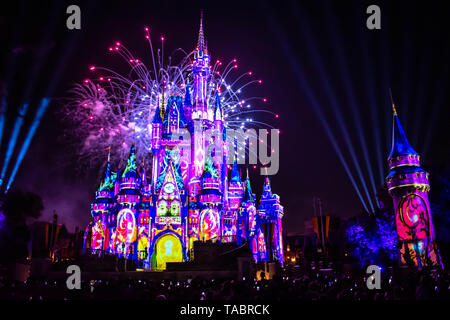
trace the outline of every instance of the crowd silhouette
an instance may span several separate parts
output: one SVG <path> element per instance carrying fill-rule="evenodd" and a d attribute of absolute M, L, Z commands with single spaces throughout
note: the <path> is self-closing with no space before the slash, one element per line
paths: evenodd
<path fill-rule="evenodd" d="M 450 279 L 447 272 L 411 271 L 401 275 L 394 272 L 382 274 L 381 289 L 369 290 L 366 284 L 367 276 L 360 272 L 349 273 L 333 271 L 324 272 L 312 270 L 295 272 L 285 271 L 283 276 L 274 276 L 271 280 L 243 279 L 238 280 L 222 279 L 188 279 L 183 281 L 169 280 L 156 281 L 137 279 L 119 279 L 113 277 L 107 280 L 98 280 L 82 281 L 80 290 L 68 290 L 65 280 L 29 279 L 25 282 L 3 283 L 0 289 L 0 299 L 30 300 L 146 300 L 199 301 L 203 300 L 212 301 L 240 301 L 269 300 L 273 301 L 306 300 L 348 300 L 352 301 L 387 300 L 449 300 L 449 293 Z"/>

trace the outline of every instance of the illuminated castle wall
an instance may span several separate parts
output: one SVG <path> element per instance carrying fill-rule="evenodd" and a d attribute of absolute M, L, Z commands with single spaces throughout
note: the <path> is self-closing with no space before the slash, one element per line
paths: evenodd
<path fill-rule="evenodd" d="M 404 265 L 409 258 L 413 263 L 420 268 L 424 266 L 439 266 L 443 267 L 435 241 L 435 234 L 433 225 L 428 197 L 428 193 L 430 189 L 428 177 L 430 175 L 420 167 L 420 155 L 410 146 L 400 122 L 394 104 L 393 106 L 394 113 L 393 118 L 393 137 L 391 153 L 388 158 L 388 162 L 390 171 L 386 179 L 389 192 L 393 199 L 395 211 L 397 231 L 398 237 L 402 244 L 401 250 L 401 261 Z"/>
<path fill-rule="evenodd" d="M 134 146 L 132 145 L 127 165 L 123 172 L 112 172 L 109 159 L 91 210 L 93 219 L 88 229 L 91 236 L 89 247 L 94 250 L 99 250 L 144 261 L 147 269 L 158 270 L 165 269 L 166 263 L 188 261 L 192 256 L 193 241 L 211 241 L 249 243 L 255 261 L 283 261 L 282 228 L 283 209 L 278 195 L 272 193 L 269 179 L 266 177 L 258 207 L 248 175 L 243 182 L 235 159 L 231 169 L 230 178 L 226 158 L 230 142 L 227 140 L 219 94 L 213 107 L 206 104 L 206 93 L 210 75 L 210 59 L 204 39 L 202 24 L 192 67 L 193 89 L 187 86 L 185 96 L 170 96 L 166 105 L 158 106 L 152 122 L 152 147 L 153 159 L 151 176 L 147 177 L 146 172 L 137 167 Z M 224 161 L 217 161 L 217 157 L 212 157 L 210 150 L 213 145 L 222 151 Z M 190 136 L 188 141 L 177 137 L 180 127 L 189 130 Z M 190 143 L 190 154 L 186 154 L 186 148 L 181 147 L 183 143 Z M 216 139 L 217 135 L 225 139 Z"/>

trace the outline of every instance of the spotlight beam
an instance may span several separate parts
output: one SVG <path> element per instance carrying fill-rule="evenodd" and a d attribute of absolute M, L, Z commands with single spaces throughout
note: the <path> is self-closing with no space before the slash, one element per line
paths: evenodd
<path fill-rule="evenodd" d="M 375 90 L 374 71 L 373 64 L 370 58 L 369 59 L 370 54 L 368 48 L 367 36 L 361 33 L 365 30 L 361 28 L 359 34 L 358 34 L 361 45 L 362 56 L 363 60 L 363 75 L 366 80 L 365 85 L 367 92 L 369 108 L 370 112 L 370 116 L 372 120 L 372 129 L 373 137 L 376 149 L 376 165 L 377 163 L 379 177 L 378 177 L 380 185 L 384 185 L 385 181 L 384 166 L 385 161 L 383 160 L 382 143 L 382 138 L 379 127 L 379 122 L 380 124 L 378 109 L 377 105 L 379 104 Z"/>
<path fill-rule="evenodd" d="M 326 96 L 338 121 L 337 122 L 343 134 L 344 140 L 353 162 L 353 166 L 355 167 L 363 188 L 365 194 L 372 212 L 374 212 L 374 208 L 371 197 L 355 152 L 351 140 L 349 133 L 340 109 L 340 106 L 337 100 L 336 95 L 328 80 L 326 71 L 319 57 L 321 56 L 315 43 L 310 33 L 305 30 L 309 29 L 303 23 L 305 17 L 300 17 L 299 21 L 300 25 L 300 30 L 306 38 L 307 44 L 306 48 L 307 48 L 312 58 L 316 68 L 317 69 L 323 85 L 326 92 Z"/>
<path fill-rule="evenodd" d="M 360 133 L 358 136 L 360 144 L 362 148 L 364 159 L 366 163 L 366 168 L 368 173 L 373 194 L 376 195 L 376 190 L 372 167 L 366 142 L 364 131 L 361 125 L 361 118 L 353 88 L 348 71 L 348 60 L 344 56 L 343 47 L 337 42 L 338 30 L 338 24 L 335 15 L 331 14 L 327 7 L 324 11 L 328 22 L 324 24 L 329 26 L 329 30 L 332 35 L 331 39 L 336 52 L 337 52 L 338 66 L 345 88 L 345 93 L 351 109 L 352 117 L 358 132 Z M 334 29 L 330 26 L 335 26 Z"/>
<path fill-rule="evenodd" d="M 1 98 L 0 113 L 0 147 L 1 145 L 3 135 L 5 120 L 6 113 L 7 107 L 6 92 L 5 95 Z"/>
<path fill-rule="evenodd" d="M 33 121 L 25 139 L 21 147 L 16 163 L 10 176 L 8 182 L 5 193 L 9 190 L 22 161 L 27 151 L 37 129 L 50 101 L 50 98 L 43 98 L 38 109 L 35 114 L 35 117 Z M 79 32 L 76 35 L 68 38 L 64 52 L 52 76 L 52 80 L 47 88 L 46 93 L 47 97 L 52 95 L 59 80 L 66 66 L 74 47 L 78 41 L 80 37 Z M 92 6 L 88 6 L 87 12 L 90 13 L 92 9 Z M 0 182 L 0 187 L 2 184 L 3 178 Z"/>
<path fill-rule="evenodd" d="M 281 31 L 278 25 L 270 15 L 266 15 L 272 26 L 283 48 L 285 53 L 288 57 L 299 83 L 299 89 L 304 92 L 312 106 L 312 108 L 325 131 L 333 147 L 353 186 L 362 204 L 367 212 L 370 212 L 354 178 L 341 151 L 338 147 L 334 136 L 319 104 L 317 98 L 308 82 L 304 78 L 301 74 L 304 74 L 303 70 L 294 56 L 290 47 L 287 42 L 285 36 Z"/>
<path fill-rule="evenodd" d="M 379 47 L 379 51 L 381 59 L 382 70 L 384 87 L 382 89 L 382 95 L 383 99 L 381 104 L 383 107 L 382 107 L 384 118 L 382 123 L 390 123 L 392 120 L 391 108 L 384 107 L 385 106 L 391 106 L 390 96 L 386 94 L 392 86 L 391 81 L 391 69 L 392 61 L 388 57 L 392 57 L 391 52 L 391 48 L 388 40 L 390 27 L 389 23 L 389 19 L 385 19 L 383 23 L 383 28 L 379 31 L 381 31 L 381 45 L 377 47 Z M 391 145 L 391 136 L 392 132 L 389 126 L 384 126 L 385 143 L 384 154 L 389 154 L 389 149 Z"/>
<path fill-rule="evenodd" d="M 22 145 L 18 156 L 12 172 L 10 176 L 7 184 L 5 193 L 8 191 L 13 181 L 23 159 L 27 151 L 37 129 L 50 101 L 51 100 L 47 98 L 43 98 L 37 110 L 34 118 L 26 137 Z"/>
<path fill-rule="evenodd" d="M 3 183 L 3 180 L 14 150 L 15 145 L 26 113 L 29 105 L 27 102 L 20 107 L 18 111 L 18 115 L 16 118 L 11 136 L 11 137 L 8 144 L 7 150 L 4 161 L 0 177 L 0 187 Z"/>
<path fill-rule="evenodd" d="M 2 95 L 0 110 L 0 145 L 1 147 L 3 135 L 5 122 L 6 113 L 8 105 L 8 94 L 10 86 L 14 73 L 15 67 L 17 63 L 17 56 L 19 55 L 13 53 L 12 49 L 9 54 L 7 65 L 6 77 L 4 79 L 5 82 L 4 91 Z M 14 28 L 14 34 L 12 42 L 12 48 L 16 48 L 19 44 L 22 36 L 22 28 Z M 24 20 L 25 6 L 22 6 L 20 13 L 20 21 Z"/>

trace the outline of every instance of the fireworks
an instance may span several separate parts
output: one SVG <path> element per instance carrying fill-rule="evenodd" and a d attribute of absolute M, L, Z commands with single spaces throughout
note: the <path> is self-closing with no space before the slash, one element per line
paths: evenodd
<path fill-rule="evenodd" d="M 130 145 L 134 142 L 136 146 L 136 155 L 138 162 L 146 166 L 151 163 L 151 123 L 155 110 L 162 102 L 163 96 L 165 105 L 170 95 L 185 96 L 186 85 L 191 85 L 192 79 L 190 75 L 194 52 L 188 53 L 178 48 L 164 63 L 164 46 L 165 38 L 161 37 L 161 48 L 157 49 L 155 54 L 149 30 L 145 27 L 145 37 L 150 49 L 152 60 L 149 66 L 131 53 L 122 43 L 118 42 L 108 48 L 109 52 L 119 55 L 128 63 L 129 71 L 125 76 L 111 69 L 99 66 L 89 66 L 90 77 L 72 88 L 63 112 L 71 124 L 67 127 L 70 135 L 77 139 L 77 149 L 82 162 L 94 165 L 105 162 L 107 150 L 111 150 L 111 161 L 116 165 L 122 165 L 122 161 L 126 160 Z M 211 68 L 211 76 L 207 93 L 208 108 L 213 109 L 216 94 L 219 90 L 225 121 L 225 127 L 234 129 L 260 126 L 271 127 L 266 124 L 255 120 L 250 116 L 256 112 L 271 112 L 265 109 L 256 109 L 250 104 L 255 101 L 265 103 L 267 99 L 255 97 L 243 99 L 240 94 L 248 85 L 261 84 L 262 80 L 252 78 L 252 71 L 236 76 L 237 60 L 233 58 L 224 68 L 221 61 L 217 60 Z"/>

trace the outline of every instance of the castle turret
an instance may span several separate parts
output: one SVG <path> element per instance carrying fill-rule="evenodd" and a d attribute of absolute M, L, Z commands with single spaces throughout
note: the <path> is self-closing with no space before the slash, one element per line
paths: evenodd
<path fill-rule="evenodd" d="M 390 171 L 386 179 L 389 192 L 393 199 L 395 211 L 398 238 L 402 245 L 400 258 L 402 263 L 412 263 L 421 268 L 424 266 L 433 266 L 442 265 L 435 241 L 435 237 L 428 197 L 428 193 L 430 189 L 428 178 L 428 173 L 420 167 L 420 157 L 416 151 L 410 145 L 399 119 L 394 103 L 392 103 L 393 109 L 393 129 L 392 148 L 388 160 L 389 167 Z"/>
<path fill-rule="evenodd" d="M 243 187 L 239 171 L 237 164 L 236 159 L 234 159 L 229 186 L 228 189 L 229 208 L 237 210 L 239 208 L 242 198 L 244 190 Z"/>
<path fill-rule="evenodd" d="M 153 153 L 157 153 L 155 152 L 160 149 L 161 145 L 162 129 L 162 124 L 161 111 L 159 107 L 157 105 L 152 122 L 152 147 Z"/>
<path fill-rule="evenodd" d="M 278 261 L 282 263 L 284 259 L 282 236 L 282 219 L 284 215 L 284 209 L 280 203 L 280 198 L 277 194 L 273 194 L 271 187 L 270 180 L 266 172 L 265 182 L 263 186 L 263 192 L 258 209 L 257 221 L 258 245 L 258 252 L 260 260 Z"/>
<path fill-rule="evenodd" d="M 256 199 L 255 195 L 252 190 L 251 185 L 249 174 L 247 168 L 247 178 L 245 182 L 245 186 L 243 199 L 243 203 L 246 208 L 248 220 L 248 233 L 251 237 L 255 232 L 256 224 Z"/>
<path fill-rule="evenodd" d="M 120 190 L 119 194 L 138 194 L 141 186 L 141 179 L 138 170 L 136 162 L 135 147 L 134 142 L 131 147 L 129 156 L 126 167 L 123 172 L 121 176 L 120 185 Z"/>
<path fill-rule="evenodd" d="M 223 115 L 222 108 L 220 100 L 220 97 L 218 92 L 216 92 L 216 97 L 214 109 L 214 129 L 221 133 L 223 132 Z"/>
<path fill-rule="evenodd" d="M 97 198 L 101 197 L 105 197 L 112 198 L 114 195 L 114 184 L 116 180 L 117 176 L 117 173 L 111 171 L 110 166 L 110 158 L 108 155 L 108 159 L 105 168 L 102 181 L 101 182 L 99 188 L 97 192 Z"/>
<path fill-rule="evenodd" d="M 190 90 L 190 86 L 191 85 L 187 84 L 185 89 L 184 104 L 183 106 L 185 117 L 188 120 L 186 121 L 191 121 L 192 119 L 192 103 Z"/>
<path fill-rule="evenodd" d="M 108 154 L 108 159 L 105 168 L 102 180 L 101 179 L 100 185 L 96 193 L 96 198 L 91 207 L 92 216 L 95 217 L 100 216 L 108 212 L 108 210 L 112 207 L 114 200 L 114 191 L 115 183 L 117 179 L 117 173 L 111 171 L 110 166 L 110 157 Z"/>
<path fill-rule="evenodd" d="M 187 122 L 185 116 L 183 108 L 182 97 L 178 96 L 170 96 L 167 105 L 167 109 L 163 123 L 164 133 L 168 134 L 172 134 L 177 132 L 179 128 L 183 128 L 187 126 Z"/>
<path fill-rule="evenodd" d="M 200 202 L 204 203 L 208 203 L 217 204 L 221 203 L 222 195 L 220 191 L 219 184 L 219 177 L 210 154 L 209 154 L 206 161 L 203 173 L 200 179 L 201 181 L 201 190 L 198 197 Z"/>
<path fill-rule="evenodd" d="M 248 168 L 247 170 L 247 177 L 245 183 L 244 191 L 243 202 L 255 202 L 255 193 L 254 195 L 251 188 L 250 177 L 249 179 Z"/>

